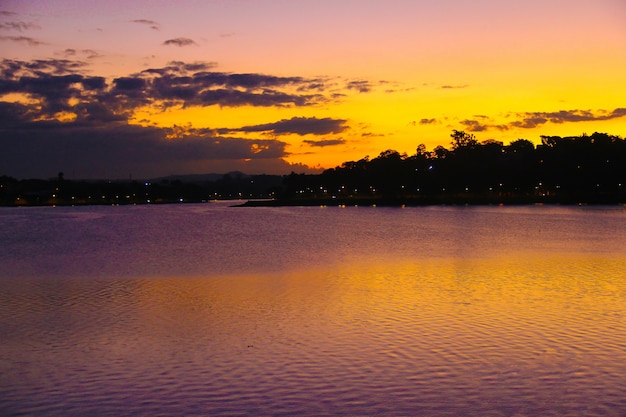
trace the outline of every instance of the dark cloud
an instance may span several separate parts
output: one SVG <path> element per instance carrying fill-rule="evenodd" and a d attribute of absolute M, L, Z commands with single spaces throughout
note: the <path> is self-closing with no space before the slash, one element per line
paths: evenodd
<path fill-rule="evenodd" d="M 159 24 L 156 22 L 152 20 L 146 19 L 134 19 L 136 20 L 131 20 L 132 23 L 136 23 L 149 26 L 151 29 L 155 30 L 159 30 Z"/>
<path fill-rule="evenodd" d="M 35 46 L 46 45 L 46 43 L 35 39 L 31 37 L 23 36 L 0 36 L 0 41 L 10 41 L 14 42 L 25 43 L 30 46 Z"/>
<path fill-rule="evenodd" d="M 528 128 L 534 128 L 547 123 L 553 123 L 558 124 L 570 122 L 604 121 L 619 118 L 626 116 L 626 108 L 618 108 L 611 111 L 603 110 L 599 110 L 595 112 L 590 110 L 563 110 L 555 112 L 534 112 L 518 113 L 514 115 L 519 119 L 509 124 L 511 127 Z"/>
<path fill-rule="evenodd" d="M 196 62 L 188 63 L 180 61 L 171 61 L 165 67 L 159 68 L 152 68 L 142 71 L 142 74 L 155 75 L 159 75 L 163 76 L 168 75 L 174 76 L 179 75 L 186 75 L 191 72 L 194 73 L 203 71 L 207 71 L 217 66 L 217 64 L 213 62 L 204 62 L 200 61 Z"/>
<path fill-rule="evenodd" d="M 215 105 L 237 107 L 246 105 L 267 107 L 274 106 L 279 107 L 289 105 L 302 106 L 306 106 L 314 103 L 319 96 L 308 96 L 284 93 L 274 90 L 264 90 L 259 93 L 227 89 L 218 89 L 214 90 L 208 90 L 200 94 L 199 99 L 203 105 Z"/>
<path fill-rule="evenodd" d="M 64 75 L 58 76 L 54 75 L 50 75 L 45 77 L 22 77 L 17 81 L 7 83 L 2 89 L 6 92 L 17 92 L 26 93 L 41 98 L 40 109 L 43 115 L 51 115 L 69 108 L 69 99 L 81 96 L 79 88 L 83 81 L 83 77 L 79 75 Z"/>
<path fill-rule="evenodd" d="M 521 120 L 520 120 L 509 123 L 509 126 L 513 127 L 522 128 L 534 128 L 538 126 L 543 125 L 549 121 L 544 117 L 537 117 L 526 116 Z"/>
<path fill-rule="evenodd" d="M 84 77 L 81 82 L 84 88 L 88 90 L 103 90 L 106 86 L 106 81 L 104 77 Z"/>
<path fill-rule="evenodd" d="M 248 105 L 253 106 L 298 107 L 315 105 L 330 100 L 323 94 L 307 94 L 300 92 L 302 86 L 319 83 L 319 80 L 311 80 L 300 77 L 282 77 L 260 74 L 238 74 L 208 71 L 215 63 L 197 62 L 188 63 L 172 62 L 162 68 L 152 68 L 130 76 L 114 78 L 109 85 L 104 78 L 85 75 L 86 62 L 63 59 L 37 60 L 26 62 L 7 59 L 0 61 L 0 92 L 26 93 L 37 99 L 42 100 L 41 117 L 50 117 L 57 111 L 70 110 L 69 99 L 83 103 L 95 101 L 108 106 L 118 114 L 129 114 L 138 106 L 153 104 L 165 108 L 173 106 L 209 106 L 214 105 L 235 107 Z M 76 50 L 66 50 L 71 55 Z"/>
<path fill-rule="evenodd" d="M 347 88 L 350 89 L 355 90 L 359 92 L 364 93 L 370 92 L 372 88 L 372 84 L 368 81 L 362 80 L 357 80 L 355 81 L 351 81 L 347 83 Z"/>
<path fill-rule="evenodd" d="M 298 77 L 281 77 L 258 74 L 252 74 L 248 73 L 246 74 L 229 74 L 226 79 L 227 86 L 233 87 L 254 88 L 276 87 L 288 84 L 293 84 L 302 82 L 302 78 Z"/>
<path fill-rule="evenodd" d="M 47 177 L 61 170 L 78 178 L 126 178 L 131 171 L 135 177 L 182 173 L 202 173 L 237 169 L 252 173 L 284 173 L 296 169 L 301 172 L 307 167 L 286 163 L 286 143 L 276 139 L 269 140 L 227 137 L 238 130 L 225 131 L 159 128 L 130 125 L 128 121 L 137 106 L 148 104 L 242 106 L 299 106 L 312 105 L 328 99 L 322 94 L 308 94 L 298 93 L 300 87 L 320 82 L 299 77 L 279 77 L 260 74 L 234 74 L 209 71 L 215 64 L 199 62 L 192 63 L 172 62 L 167 66 L 109 80 L 103 77 L 88 74 L 85 62 L 62 59 L 23 61 L 0 60 L 0 94 L 15 93 L 27 95 L 30 104 L 0 102 L 0 173 L 20 177 Z M 291 118 L 264 125 L 246 126 L 239 132 L 271 132 L 277 135 L 290 133 L 319 135 L 340 132 L 346 129 L 344 119 Z M 315 146 L 329 146 L 336 142 L 317 141 Z M 70 56 L 80 51 L 68 50 L 65 54 Z"/>
<path fill-rule="evenodd" d="M 163 42 L 163 45 L 174 45 L 180 47 L 195 45 L 197 45 L 197 43 L 193 40 L 188 38 L 180 37 L 179 38 L 169 39 Z"/>
<path fill-rule="evenodd" d="M 40 76 L 45 76 L 51 74 L 60 75 L 70 73 L 75 69 L 79 69 L 85 64 L 76 61 L 60 60 L 35 60 L 27 62 L 14 60 L 3 59 L 0 63 L 0 70 L 3 80 L 15 79 L 24 76 L 29 76 L 33 77 Z"/>
<path fill-rule="evenodd" d="M 32 29 L 40 29 L 40 26 L 34 23 L 18 21 L 19 22 L 10 22 L 0 23 L 0 29 L 11 30 L 15 30 L 21 32 L 26 31 Z"/>
<path fill-rule="evenodd" d="M 232 130 L 239 132 L 270 132 L 276 135 L 290 134 L 305 135 L 309 134 L 316 135 L 323 135 L 340 133 L 347 129 L 346 122 L 344 119 L 295 117 L 290 119 L 284 119 L 277 122 L 243 127 Z"/>
<path fill-rule="evenodd" d="M 463 89 L 469 87 L 468 85 L 443 85 L 439 88 L 444 89 Z"/>
<path fill-rule="evenodd" d="M 130 173 L 135 177 L 151 177 L 176 173 L 199 173 L 216 172 L 216 166 L 223 166 L 222 171 L 247 168 L 245 172 L 254 173 L 268 172 L 275 173 L 288 172 L 289 165 L 284 160 L 286 143 L 276 140 L 254 140 L 231 137 L 218 137 L 207 134 L 192 134 L 176 139 L 166 139 L 171 130 L 152 127 L 145 127 L 112 121 L 102 117 L 76 123 L 63 123 L 56 121 L 29 121 L 25 106 L 12 103 L 0 103 L 0 121 L 5 117 L 13 119 L 13 125 L 2 123 L 0 130 L 0 173 L 21 178 L 33 177 L 44 178 L 54 176 L 56 172 L 63 171 L 70 177 L 81 178 L 127 178 Z M 103 116 L 112 115 L 104 107 L 100 107 Z M 92 115 L 98 112 L 91 110 Z"/>
<path fill-rule="evenodd" d="M 467 119 L 466 120 L 462 120 L 460 123 L 465 126 L 465 130 L 467 130 L 471 132 L 481 132 L 489 129 L 489 125 L 484 124 L 477 120 L 473 120 Z"/>
<path fill-rule="evenodd" d="M 29 108 L 25 105 L 18 103 L 12 103 L 4 102 L 0 101 L 0 132 L 3 126 L 7 128 L 21 125 L 20 121 L 25 120 L 29 118 Z"/>
<path fill-rule="evenodd" d="M 304 140 L 303 142 L 309 145 L 309 146 L 318 147 L 334 146 L 338 145 L 342 145 L 346 143 L 347 142 L 343 139 L 328 139 L 324 140 Z"/>
<path fill-rule="evenodd" d="M 146 86 L 146 80 L 141 78 L 133 77 L 122 77 L 113 80 L 114 88 L 117 90 L 129 91 L 138 90 L 143 90 Z"/>
<path fill-rule="evenodd" d="M 89 118 L 88 109 L 90 103 L 106 105 L 110 94 L 104 77 L 92 76 L 87 76 L 71 70 L 83 68 L 83 64 L 72 61 L 62 60 L 47 60 L 33 61 L 26 63 L 18 61 L 5 60 L 0 62 L 0 71 L 2 75 L 0 79 L 0 93 L 19 93 L 26 94 L 39 101 L 38 105 L 29 107 L 29 113 L 33 119 L 46 119 L 51 118 L 59 111 L 70 111 L 76 114 L 78 118 Z"/>
<path fill-rule="evenodd" d="M 250 73 L 240 74 L 234 74 L 218 72 L 199 72 L 194 75 L 194 83 L 199 86 L 204 88 L 215 87 L 241 88 L 250 89 L 270 88 L 290 86 L 298 86 L 300 90 L 309 90 L 312 83 L 300 77 L 280 77 L 262 74 L 254 74 Z"/>
<path fill-rule="evenodd" d="M 438 121 L 434 118 L 422 118 L 421 120 L 420 118 L 419 124 L 423 125 L 436 124 L 437 122 Z"/>
<path fill-rule="evenodd" d="M 284 89 L 293 89 L 297 91 L 308 91 L 307 85 L 318 84 L 318 80 L 308 80 L 301 77 L 280 77 L 262 74 L 245 73 L 241 74 L 207 71 L 216 64 L 199 62 L 193 63 L 172 62 L 165 67 L 148 69 L 137 75 L 138 78 L 145 78 L 148 82 L 146 94 L 150 95 L 156 99 L 180 101 L 185 105 L 198 105 L 202 106 L 215 105 L 236 107 L 245 105 L 258 106 L 305 106 L 324 101 L 325 97 L 321 94 L 302 94 L 280 91 Z"/>
<path fill-rule="evenodd" d="M 384 137 L 385 135 L 380 133 L 366 132 L 365 132 L 360 135 L 363 137 Z"/>
<path fill-rule="evenodd" d="M 556 124 L 586 122 L 603 121 L 626 117 L 626 108 L 617 108 L 611 111 L 605 110 L 562 110 L 554 112 L 532 112 L 514 113 L 507 115 L 507 117 L 516 119 L 506 124 L 495 124 L 492 119 L 484 115 L 474 115 L 475 119 L 467 119 L 460 121 L 465 130 L 472 132 L 480 132 L 494 129 L 504 131 L 515 128 L 530 129 L 539 127 L 548 123 Z"/>

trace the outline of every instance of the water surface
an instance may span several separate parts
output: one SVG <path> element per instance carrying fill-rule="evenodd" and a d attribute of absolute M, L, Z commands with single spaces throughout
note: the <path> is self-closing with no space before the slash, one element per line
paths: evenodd
<path fill-rule="evenodd" d="M 621 207 L 441 207 L 400 209 L 360 207 L 231 208 L 223 204 L 169 206 L 0 209 L 0 286 L 0 410 L 2 415 L 278 415 L 575 416 L 626 415 L 626 211 Z"/>

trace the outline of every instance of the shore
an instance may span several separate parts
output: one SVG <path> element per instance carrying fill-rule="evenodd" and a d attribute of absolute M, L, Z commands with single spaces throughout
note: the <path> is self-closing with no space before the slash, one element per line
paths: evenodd
<path fill-rule="evenodd" d="M 383 206 L 392 207 L 449 205 L 453 206 L 464 205 L 527 205 L 546 204 L 569 205 L 626 205 L 626 196 L 613 194 L 607 195 L 598 194 L 596 195 L 562 196 L 476 196 L 450 195 L 415 197 L 375 198 L 297 198 L 249 200 L 241 204 L 234 205 L 234 207 L 269 207 L 292 206 Z"/>

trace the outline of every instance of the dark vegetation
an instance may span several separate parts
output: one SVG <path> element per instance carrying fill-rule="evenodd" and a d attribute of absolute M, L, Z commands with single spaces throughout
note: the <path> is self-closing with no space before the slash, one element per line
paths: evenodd
<path fill-rule="evenodd" d="M 19 181 L 7 176 L 0 177 L 0 205 L 11 206 L 46 205 L 115 205 L 138 204 L 183 203 L 198 203 L 218 199 L 239 199 L 272 198 L 280 188 L 282 181 L 282 176 L 262 175 L 250 176 L 237 172 L 219 175 L 169 177 L 144 181 L 104 181 L 77 181 L 65 179 L 63 173 L 59 173 L 57 177 L 48 180 L 32 179 Z"/>
<path fill-rule="evenodd" d="M 70 181 L 64 179 L 62 173 L 50 180 L 18 180 L 8 177 L 0 177 L 0 203 L 4 205 L 99 204 L 121 204 L 199 202 L 215 199 L 271 199 L 271 201 L 249 201 L 247 205 L 350 205 L 501 204 L 557 203 L 562 204 L 609 204 L 626 203 L 626 139 L 603 133 L 573 137 L 541 136 L 542 142 L 537 146 L 525 139 L 515 140 L 508 145 L 492 140 L 480 142 L 471 134 L 454 130 L 450 149 L 439 146 L 429 153 L 423 144 L 418 146 L 414 155 L 409 156 L 393 150 L 386 150 L 376 157 L 347 162 L 316 175 L 296 174 L 281 176 L 260 175 L 252 176 L 236 173 L 212 177 L 174 177 L 148 181 Z"/>

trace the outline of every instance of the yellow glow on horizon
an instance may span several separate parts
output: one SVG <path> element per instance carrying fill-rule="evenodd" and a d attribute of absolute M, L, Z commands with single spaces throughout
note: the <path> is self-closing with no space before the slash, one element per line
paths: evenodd
<path fill-rule="evenodd" d="M 166 107 L 159 104 L 139 108 L 134 111 L 131 123 L 166 128 L 176 128 L 171 137 L 182 137 L 191 129 L 214 129 L 212 135 L 260 140 L 271 139 L 285 142 L 288 155 L 283 158 L 291 163 L 301 163 L 314 167 L 330 168 L 368 156 L 372 158 L 389 148 L 411 156 L 419 144 L 425 144 L 428 151 L 440 145 L 449 148 L 451 130 L 464 130 L 474 134 L 479 141 L 494 139 L 507 144 L 522 137 L 538 144 L 542 135 L 574 136 L 599 131 L 623 136 L 626 125 L 626 118 L 555 123 L 551 122 L 537 124 L 534 128 L 515 127 L 515 123 L 532 116 L 533 112 L 550 114 L 565 111 L 589 111 L 596 115 L 607 114 L 617 108 L 624 107 L 620 93 L 626 85 L 614 72 L 606 71 L 608 78 L 591 76 L 592 67 L 588 63 L 568 72 L 565 67 L 556 65 L 543 73 L 531 65 L 507 72 L 496 63 L 493 70 L 483 71 L 470 67 L 462 78 L 456 68 L 456 77 L 447 78 L 446 71 L 427 82 L 420 82 L 418 76 L 407 77 L 403 83 L 392 81 L 372 82 L 368 92 L 360 92 L 338 88 L 335 92 L 344 93 L 343 99 L 309 106 L 262 107 L 178 106 Z M 238 130 L 243 127 L 270 124 L 295 117 L 326 118 L 346 120 L 347 129 L 339 134 L 317 135 L 276 134 L 270 130 L 246 132 Z M 473 129 L 471 122 L 478 123 L 480 128 Z M 586 82 L 580 83 L 581 75 L 586 75 Z M 325 141 L 338 143 L 323 146 Z"/>

